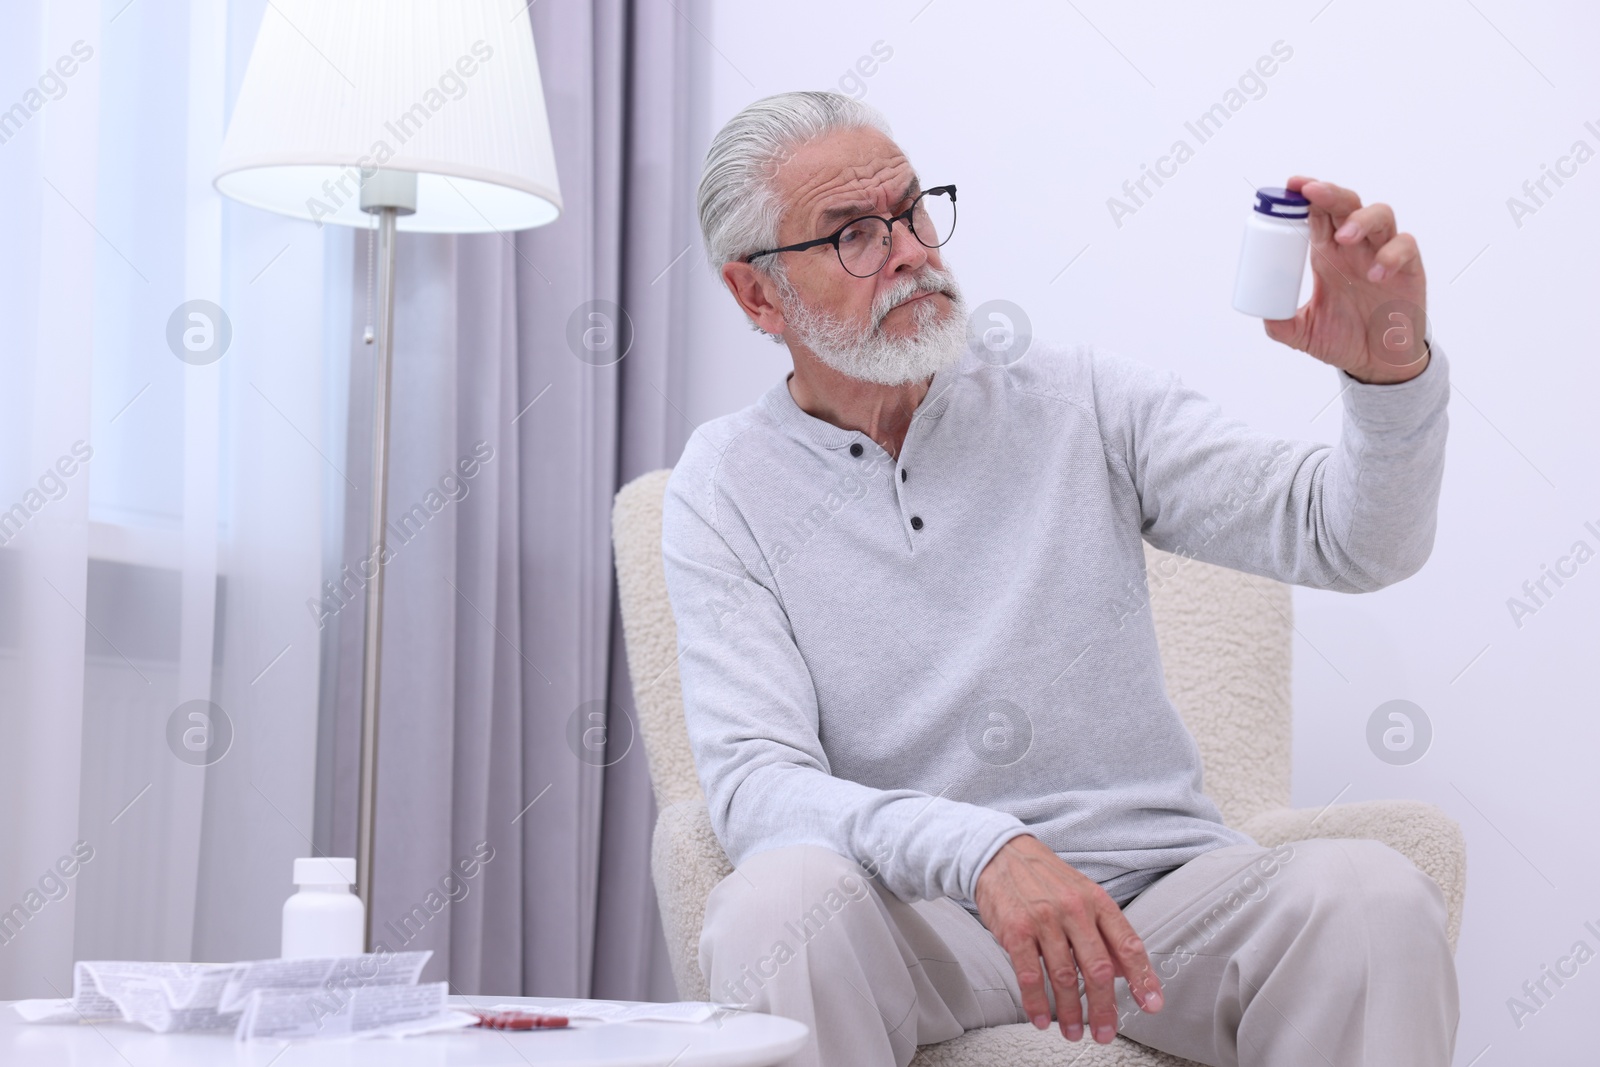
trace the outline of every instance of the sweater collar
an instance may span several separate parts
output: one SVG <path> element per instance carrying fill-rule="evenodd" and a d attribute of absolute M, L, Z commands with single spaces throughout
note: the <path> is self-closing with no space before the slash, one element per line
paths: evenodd
<path fill-rule="evenodd" d="M 793 375 L 791 370 L 762 397 L 761 404 L 767 413 L 779 427 L 800 439 L 828 449 L 843 448 L 860 441 L 870 440 L 863 431 L 845 429 L 810 414 L 798 406 L 789 390 L 788 379 Z M 970 350 L 964 350 L 959 358 L 943 366 L 935 373 L 928 389 L 912 416 L 912 426 L 922 419 L 937 419 L 948 409 L 953 388 L 963 375 L 967 361 L 971 356 Z"/>

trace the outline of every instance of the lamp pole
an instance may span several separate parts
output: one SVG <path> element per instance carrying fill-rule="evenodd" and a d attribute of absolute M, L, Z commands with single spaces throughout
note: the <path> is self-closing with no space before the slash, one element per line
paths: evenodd
<path fill-rule="evenodd" d="M 386 545 L 387 454 L 393 339 L 397 218 L 415 213 L 417 180 L 415 172 L 380 170 L 362 173 L 360 209 L 378 216 L 378 305 L 373 373 L 374 392 L 370 505 L 368 535 L 374 573 L 367 579 L 365 605 L 362 706 L 356 861 L 358 893 L 364 908 L 364 949 L 371 952 L 373 943 L 373 872 L 384 579 Z"/>

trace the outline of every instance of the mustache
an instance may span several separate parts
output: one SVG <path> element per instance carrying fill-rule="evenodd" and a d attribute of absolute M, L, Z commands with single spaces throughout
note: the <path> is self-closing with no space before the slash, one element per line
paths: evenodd
<path fill-rule="evenodd" d="M 957 297 L 952 274 L 944 270 L 930 268 L 916 277 L 899 280 L 890 288 L 881 293 L 875 302 L 873 310 L 873 328 L 880 326 L 883 320 L 894 308 L 908 299 L 921 293 L 942 293 L 953 300 Z"/>

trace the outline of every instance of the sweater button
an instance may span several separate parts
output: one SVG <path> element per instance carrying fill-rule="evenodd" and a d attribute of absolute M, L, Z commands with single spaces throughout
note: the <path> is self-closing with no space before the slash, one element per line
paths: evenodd
<path fill-rule="evenodd" d="M 907 477 L 907 472 L 903 467 L 900 472 L 900 480 L 904 483 Z"/>
<path fill-rule="evenodd" d="M 923 520 L 918 516 L 913 516 L 910 521 L 911 525 L 914 530 L 920 530 L 923 526 Z"/>
<path fill-rule="evenodd" d="M 860 457 L 863 452 L 863 446 L 858 442 L 850 444 L 850 452 L 853 457 Z"/>

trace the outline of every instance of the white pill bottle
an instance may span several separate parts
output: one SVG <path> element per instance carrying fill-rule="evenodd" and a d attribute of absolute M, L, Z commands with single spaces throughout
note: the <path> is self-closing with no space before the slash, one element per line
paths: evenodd
<path fill-rule="evenodd" d="M 1283 188 L 1268 187 L 1256 190 L 1256 202 L 1247 217 L 1238 266 L 1232 306 L 1241 313 L 1264 319 L 1288 319 L 1294 316 L 1299 306 L 1299 295 L 1309 248 L 1309 199 Z"/>
<path fill-rule="evenodd" d="M 355 859 L 349 858 L 312 857 L 295 859 L 293 880 L 300 889 L 285 901 L 282 914 L 281 957 L 285 959 L 356 955 L 365 951 L 365 912 L 361 899 L 350 891 L 355 879 Z"/>

